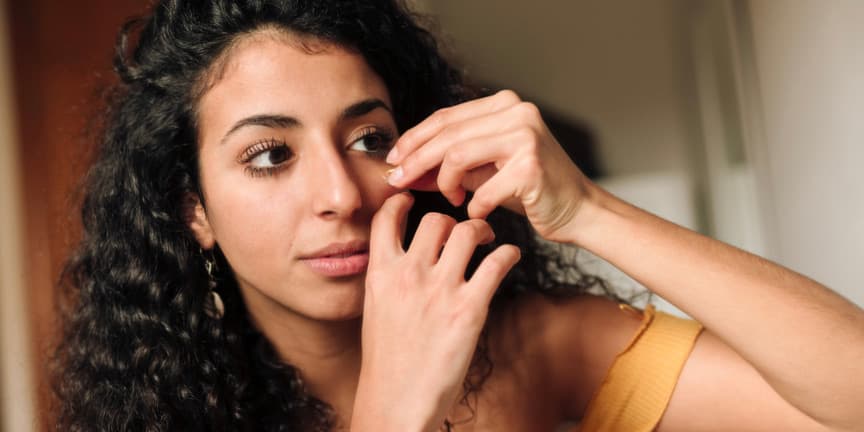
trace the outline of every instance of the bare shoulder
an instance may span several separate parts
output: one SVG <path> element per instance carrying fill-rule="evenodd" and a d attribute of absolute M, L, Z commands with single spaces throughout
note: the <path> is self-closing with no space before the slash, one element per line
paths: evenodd
<path fill-rule="evenodd" d="M 489 331 L 496 361 L 508 364 L 524 378 L 542 387 L 548 403 L 552 403 L 561 410 L 556 414 L 562 419 L 576 420 L 581 417 L 616 356 L 627 344 L 638 329 L 641 322 L 639 314 L 623 311 L 616 302 L 606 298 L 588 295 L 565 298 L 556 298 L 535 294 L 527 294 L 510 304 L 497 314 L 494 325 Z"/>
<path fill-rule="evenodd" d="M 531 395 L 543 395 L 543 405 L 556 407 L 556 411 L 547 413 L 562 421 L 580 421 L 591 399 L 599 388 L 616 357 L 631 342 L 642 324 L 642 313 L 624 308 L 610 299 L 588 295 L 561 299 L 532 294 L 518 299 L 498 314 L 490 331 L 491 343 L 496 346 L 494 358 L 503 360 L 521 383 L 532 383 Z M 745 430 L 826 430 L 781 398 L 754 368 L 708 329 L 699 335 L 679 378 L 657 431 Z"/>

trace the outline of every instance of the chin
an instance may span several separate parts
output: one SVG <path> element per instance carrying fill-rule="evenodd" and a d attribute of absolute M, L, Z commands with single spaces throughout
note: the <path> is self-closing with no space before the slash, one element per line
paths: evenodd
<path fill-rule="evenodd" d="M 361 279 L 359 288 L 353 284 L 345 284 L 350 286 L 343 286 L 322 288 L 319 292 L 314 307 L 314 318 L 329 321 L 341 321 L 357 319 L 362 315 L 364 303 L 364 294 L 363 279 Z"/>
<path fill-rule="evenodd" d="M 294 281 L 286 286 L 278 286 L 262 290 L 246 280 L 239 280 L 240 289 L 247 307 L 254 314 L 269 310 L 277 314 L 288 312 L 293 315 L 317 321 L 329 321 L 333 322 L 353 320 L 362 316 L 364 304 L 365 276 L 338 281 Z"/>

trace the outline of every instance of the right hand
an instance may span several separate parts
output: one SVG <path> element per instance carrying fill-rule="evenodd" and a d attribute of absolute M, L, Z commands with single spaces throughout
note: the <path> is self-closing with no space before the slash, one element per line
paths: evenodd
<path fill-rule="evenodd" d="M 445 215 L 433 213 L 424 216 L 407 251 L 402 248 L 402 228 L 413 200 L 408 193 L 400 193 L 389 198 L 373 218 L 370 243 L 370 262 L 367 272 L 362 334 L 362 365 L 351 430 L 438 430 L 458 397 L 485 321 L 492 296 L 507 273 L 520 258 L 519 248 L 504 244 L 486 257 L 469 280 L 464 279 L 465 270 L 476 247 L 493 239 L 494 234 L 486 221 L 475 219 L 459 223 Z"/>

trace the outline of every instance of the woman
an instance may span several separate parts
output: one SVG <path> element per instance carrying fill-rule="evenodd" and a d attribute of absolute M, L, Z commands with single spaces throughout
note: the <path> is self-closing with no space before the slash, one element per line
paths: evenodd
<path fill-rule="evenodd" d="M 618 200 L 587 180 L 568 159 L 534 108 L 510 91 L 472 100 L 458 73 L 441 58 L 431 37 L 397 1 L 162 0 L 149 18 L 129 25 L 120 39 L 116 67 L 122 80 L 111 107 L 100 152 L 88 178 L 83 210 L 84 238 L 66 273 L 73 303 L 58 356 L 59 430 L 438 430 L 553 430 L 563 422 L 580 422 L 583 430 L 850 430 L 862 425 L 860 382 L 864 381 L 864 313 L 829 290 L 799 275 L 673 225 Z M 532 231 L 549 241 L 579 245 L 605 258 L 697 319 L 703 325 L 619 306 L 616 300 L 579 294 L 597 282 L 586 276 L 570 286 L 555 270 L 562 266 L 532 241 Z M 412 197 L 405 189 L 432 191 Z"/>

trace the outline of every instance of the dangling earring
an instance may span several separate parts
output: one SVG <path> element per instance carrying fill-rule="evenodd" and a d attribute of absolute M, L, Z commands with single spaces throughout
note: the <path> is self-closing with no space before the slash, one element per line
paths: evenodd
<path fill-rule="evenodd" d="M 224 316 L 224 304 L 219 294 L 214 290 L 217 286 L 214 274 L 215 266 L 215 259 L 212 255 L 212 251 L 208 251 L 208 254 L 204 254 L 205 266 L 209 280 L 208 282 L 209 288 L 208 294 L 211 299 L 212 305 L 212 309 L 210 308 L 205 309 L 207 314 L 213 318 L 220 319 Z"/>

